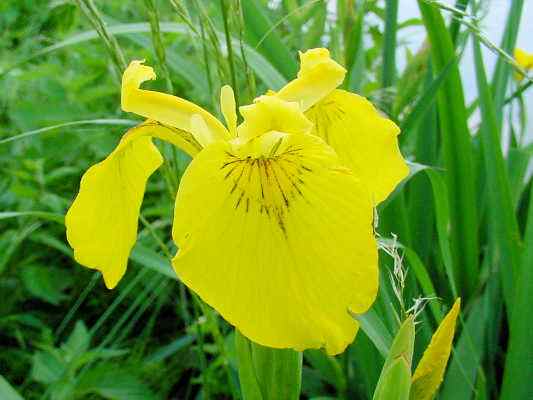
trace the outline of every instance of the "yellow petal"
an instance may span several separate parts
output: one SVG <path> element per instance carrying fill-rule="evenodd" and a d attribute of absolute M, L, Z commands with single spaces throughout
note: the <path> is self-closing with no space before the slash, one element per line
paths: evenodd
<path fill-rule="evenodd" d="M 434 334 L 428 347 L 425 351 L 422 358 L 419 363 L 413 377 L 411 392 L 411 400 L 431 400 L 436 393 L 443 379 L 445 369 L 450 355 L 456 324 L 456 320 L 460 310 L 460 299 L 457 299 L 452 308 L 445 317 Z"/>
<path fill-rule="evenodd" d="M 102 271 L 107 288 L 114 288 L 125 272 L 129 254 L 136 240 L 139 211 L 148 177 L 162 164 L 162 157 L 149 136 L 155 136 L 174 143 L 185 149 L 192 155 L 196 154 L 200 149 L 198 144 L 184 132 L 180 135 L 176 129 L 164 127 L 159 124 L 149 121 L 128 131 L 117 147 L 106 159 L 90 168 L 82 177 L 79 193 L 67 213 L 65 219 L 67 239 L 74 251 L 74 257 L 81 265 Z"/>
<path fill-rule="evenodd" d="M 278 131 L 293 134 L 301 134 L 310 132 L 312 128 L 312 124 L 304 115 L 297 103 L 292 102 L 288 102 L 272 96 L 260 96 L 250 105 L 240 107 L 240 111 L 245 121 L 238 127 L 238 137 L 244 141 L 271 131 Z"/>
<path fill-rule="evenodd" d="M 226 122 L 229 131 L 232 137 L 235 137 L 237 134 L 237 124 L 236 103 L 234 93 L 232 88 L 228 85 L 224 85 L 221 89 L 220 104 L 222 113 Z"/>
<path fill-rule="evenodd" d="M 279 98 L 286 101 L 299 103 L 302 111 L 305 111 L 322 99 L 341 84 L 346 73 L 345 69 L 333 60 L 330 57 L 329 51 L 323 47 L 309 50 L 304 53 L 300 53 L 301 64 L 299 73 L 297 78 L 290 82 L 275 95 Z"/>
<path fill-rule="evenodd" d="M 321 137 L 334 148 L 344 164 L 353 170 L 355 175 L 361 179 L 371 192 L 373 203 L 377 204 L 385 199 L 408 173 L 408 168 L 399 150 L 397 138 L 400 129 L 391 121 L 381 116 L 371 103 L 361 96 L 341 90 L 335 90 L 320 102 L 305 113 L 308 118 L 314 125 L 313 133 Z"/>
<path fill-rule="evenodd" d="M 373 211 L 367 192 L 347 168 L 342 167 L 334 151 L 319 138 L 313 135 L 270 132 L 243 143 L 237 140 L 229 143 L 217 142 L 204 149 L 193 161 L 183 176 L 176 200 L 173 237 L 180 250 L 172 263 L 181 280 L 251 340 L 268 347 L 302 349 L 325 347 L 329 354 L 341 353 L 356 335 L 358 325 L 347 312 L 364 313 L 373 302 L 377 291 L 377 250 L 372 228 Z"/>
<path fill-rule="evenodd" d="M 229 134 L 225 127 L 212 115 L 202 108 L 186 100 L 167 94 L 138 88 L 144 81 L 156 79 L 156 75 L 151 67 L 143 65 L 141 61 L 132 61 L 124 73 L 122 81 L 121 104 L 124 111 L 132 112 L 142 116 L 176 128 L 191 132 L 194 136 L 196 133 L 190 124 L 192 115 L 197 114 L 201 116 L 205 121 L 210 133 L 211 141 L 220 140 L 225 140 L 229 138 Z"/>
<path fill-rule="evenodd" d="M 519 48 L 516 48 L 514 52 L 514 56 L 515 60 L 523 69 L 527 71 L 533 69 L 533 54 L 530 54 L 523 50 Z M 521 80 L 524 76 L 520 73 L 515 71 L 514 76 L 516 80 Z"/>

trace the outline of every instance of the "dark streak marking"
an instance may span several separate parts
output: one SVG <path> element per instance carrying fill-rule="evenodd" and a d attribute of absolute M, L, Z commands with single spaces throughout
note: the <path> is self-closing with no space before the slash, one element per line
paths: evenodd
<path fill-rule="evenodd" d="M 242 160 L 232 160 L 234 161 L 225 162 L 220 168 L 221 170 L 228 166 L 229 165 L 240 162 Z"/>
<path fill-rule="evenodd" d="M 235 206 L 235 210 L 236 209 L 238 208 L 241 201 L 245 193 L 245 192 L 243 189 L 242 191 Z"/>
<path fill-rule="evenodd" d="M 236 166 L 232 166 L 234 167 L 228 171 L 224 177 L 224 179 L 226 179 L 237 169 L 239 165 L 234 165 Z"/>
<path fill-rule="evenodd" d="M 272 167 L 272 175 L 273 175 L 276 182 L 279 190 L 284 200 L 285 204 L 288 209 L 289 206 L 289 202 L 277 176 L 277 173 L 276 175 L 273 165 Z"/>

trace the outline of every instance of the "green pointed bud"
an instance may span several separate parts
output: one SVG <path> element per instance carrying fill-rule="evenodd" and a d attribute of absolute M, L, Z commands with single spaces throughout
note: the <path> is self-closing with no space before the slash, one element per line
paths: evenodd
<path fill-rule="evenodd" d="M 400 328 L 393 342 L 379 378 L 377 386 L 372 400 L 408 400 L 411 386 L 411 368 L 414 345 L 415 333 L 414 320 L 414 316 L 409 316 L 404 322 Z"/>

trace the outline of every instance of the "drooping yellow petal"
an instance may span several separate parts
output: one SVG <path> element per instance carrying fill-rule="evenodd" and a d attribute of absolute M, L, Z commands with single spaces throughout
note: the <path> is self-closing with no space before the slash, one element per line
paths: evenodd
<path fill-rule="evenodd" d="M 342 90 L 335 90 L 305 113 L 308 118 L 314 124 L 313 133 L 321 137 L 334 148 L 344 164 L 353 170 L 355 175 L 360 178 L 370 191 L 373 203 L 377 204 L 385 199 L 408 173 L 408 168 L 399 150 L 397 137 L 400 129 L 390 120 L 381 116 L 371 103 L 361 96 Z"/>
<path fill-rule="evenodd" d="M 515 60 L 524 70 L 528 71 L 533 69 L 533 53 L 528 53 L 522 49 L 516 48 L 514 52 L 514 56 Z M 524 78 L 523 74 L 515 71 L 514 76 L 516 80 L 520 80 Z"/>
<path fill-rule="evenodd" d="M 147 122 L 128 131 L 117 147 L 106 159 L 90 168 L 82 177 L 79 193 L 67 213 L 65 219 L 67 239 L 74 251 L 74 257 L 81 264 L 87 267 L 100 270 L 108 288 L 114 288 L 125 272 L 129 254 L 136 240 L 139 212 L 148 177 L 162 164 L 162 157 L 152 141 L 151 136 L 155 136 L 173 143 L 195 156 L 201 148 L 189 134 L 172 129 L 151 121 Z"/>
<path fill-rule="evenodd" d="M 229 131 L 232 137 L 236 137 L 237 133 L 237 124 L 236 103 L 234 93 L 232 88 L 228 85 L 224 85 L 221 89 L 220 101 L 221 111 L 223 115 L 227 125 Z"/>
<path fill-rule="evenodd" d="M 451 309 L 442 321 L 437 330 L 434 334 L 428 347 L 425 351 L 422 358 L 419 363 L 413 377 L 410 400 L 431 400 L 435 395 L 443 379 L 445 369 L 450 355 L 456 324 L 456 320 L 460 310 L 460 299 L 457 299 Z"/>
<path fill-rule="evenodd" d="M 288 102 L 272 96 L 260 96 L 250 105 L 240 107 L 240 111 L 245 121 L 238 127 L 238 137 L 244 141 L 263 134 L 270 131 L 278 131 L 293 134 L 299 134 L 311 132 L 312 124 L 304 115 L 297 103 L 292 102 Z"/>
<path fill-rule="evenodd" d="M 313 135 L 270 132 L 243 143 L 239 139 L 229 143 L 217 142 L 204 149 L 193 161 L 183 176 L 176 200 L 173 237 L 180 250 L 172 263 L 180 279 L 251 340 L 268 347 L 302 349 L 324 347 L 329 354 L 341 353 L 354 337 L 359 327 L 347 310 L 363 314 L 373 302 L 377 289 L 377 250 L 372 228 L 373 211 L 366 189 L 347 168 L 343 167 L 334 151 L 319 138 Z"/>
<path fill-rule="evenodd" d="M 346 71 L 343 67 L 330 58 L 329 50 L 323 48 L 312 49 L 300 54 L 301 65 L 297 78 L 290 82 L 279 91 L 276 95 L 280 99 L 291 102 L 297 102 L 300 106 L 301 111 L 305 111 L 325 97 L 341 84 L 345 77 Z"/>
<path fill-rule="evenodd" d="M 180 98 L 167 94 L 148 90 L 140 89 L 140 86 L 144 81 L 156 79 L 156 75 L 151 67 L 143 65 L 141 61 L 132 61 L 124 73 L 122 81 L 121 102 L 123 111 L 132 112 L 142 116 L 182 130 L 188 131 L 195 135 L 194 129 L 190 125 L 192 115 L 197 114 L 201 116 L 209 129 L 210 137 L 210 141 L 221 140 L 225 140 L 229 138 L 229 134 L 224 125 L 208 112 L 195 104 Z"/>

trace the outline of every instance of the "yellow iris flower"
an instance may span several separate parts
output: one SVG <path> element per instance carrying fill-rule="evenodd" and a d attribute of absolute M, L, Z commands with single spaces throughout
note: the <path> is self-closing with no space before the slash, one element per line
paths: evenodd
<path fill-rule="evenodd" d="M 526 71 L 529 71 L 533 69 L 533 53 L 528 53 L 520 48 L 516 48 L 514 52 L 514 56 L 516 63 Z M 523 74 L 519 73 L 520 72 L 515 72 L 515 79 L 519 81 L 524 78 Z"/>
<path fill-rule="evenodd" d="M 297 77 L 276 93 L 272 92 L 239 109 L 244 121 L 238 126 L 233 92 L 227 85 L 221 91 L 221 108 L 227 127 L 202 108 L 178 97 L 139 88 L 144 81 L 155 79 L 153 69 L 134 60 L 124 73 L 122 85 L 122 109 L 148 118 L 146 122 L 128 131 L 113 152 L 103 161 L 91 167 L 82 178 L 79 193 L 66 216 L 67 238 L 79 263 L 102 272 L 107 287 L 113 288 L 125 273 L 128 256 L 136 240 L 139 213 L 147 179 L 162 164 L 162 157 L 150 138 L 155 137 L 171 142 L 192 156 L 193 160 L 184 174 L 177 193 L 172 236 L 179 250 L 172 263 L 179 278 L 247 337 L 260 344 L 276 348 L 306 349 L 324 347 L 330 355 L 340 353 L 353 341 L 359 325 L 347 312 L 364 313 L 374 301 L 378 287 L 377 248 L 372 226 L 374 209 L 409 172 L 397 145 L 398 128 L 393 122 L 381 116 L 367 100 L 355 94 L 336 89 L 344 79 L 345 69 L 331 59 L 326 49 L 313 49 L 301 54 L 301 67 Z"/>

